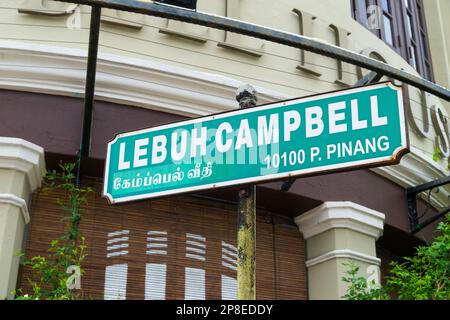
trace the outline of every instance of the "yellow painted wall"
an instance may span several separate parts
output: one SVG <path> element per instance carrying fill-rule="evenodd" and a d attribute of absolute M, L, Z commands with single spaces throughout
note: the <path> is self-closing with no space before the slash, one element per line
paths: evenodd
<path fill-rule="evenodd" d="M 139 58 L 225 76 L 257 85 L 294 97 L 345 88 L 337 83 L 337 62 L 330 58 L 309 54 L 307 67 L 314 67 L 322 74 L 319 78 L 297 69 L 300 57 L 300 50 L 252 38 L 228 35 L 223 31 L 177 23 L 169 22 L 165 19 L 139 15 L 119 13 L 109 10 L 103 15 L 134 26 L 101 23 L 100 52 Z M 227 14 L 227 6 L 230 10 L 236 8 L 233 17 L 259 24 L 295 33 L 299 32 L 299 16 L 291 11 L 295 8 L 317 17 L 312 23 L 312 36 L 335 44 L 335 32 L 328 26 L 332 24 L 343 29 L 344 35 L 348 32 L 346 48 L 359 52 L 371 48 L 382 54 L 389 63 L 410 72 L 415 72 L 403 58 L 398 55 L 387 45 L 351 17 L 350 0 L 280 0 L 275 2 L 270 0 L 198 0 L 198 10 L 223 15 Z M 78 16 L 74 15 L 51 16 L 40 14 L 19 13 L 17 8 L 32 4 L 36 5 L 42 0 L 0 0 L 0 40 L 51 45 L 72 48 L 87 49 L 89 25 L 90 7 L 81 6 L 80 29 L 70 29 L 66 25 L 73 25 Z M 445 19 L 445 14 L 450 11 L 450 0 L 426 0 L 427 19 L 435 17 L 437 12 L 441 14 L 441 19 L 433 19 L 433 23 L 429 28 L 434 37 L 430 40 L 434 61 L 447 61 L 450 54 L 450 22 Z M 410 136 L 412 146 L 424 152 L 431 160 L 435 147 L 435 139 L 436 133 L 432 130 L 427 137 L 421 137 L 412 132 Z M 411 88 L 411 104 L 414 116 L 418 123 L 422 120 L 420 96 L 417 89 Z M 436 80 L 445 86 L 450 85 L 448 66 L 434 65 L 437 76 Z M 192 40 L 159 32 L 166 28 L 189 33 L 207 40 L 206 42 Z M 218 45 L 227 39 L 235 45 L 246 47 L 251 53 L 258 52 L 263 54 L 259 57 L 228 48 Z M 353 84 L 357 79 L 356 67 L 344 64 L 344 80 Z M 429 109 L 435 103 L 444 104 L 436 99 L 430 98 L 428 104 Z M 42 2 L 46 5 L 62 5 L 48 0 Z M 440 164 L 444 169 L 448 165 L 443 158 Z"/>

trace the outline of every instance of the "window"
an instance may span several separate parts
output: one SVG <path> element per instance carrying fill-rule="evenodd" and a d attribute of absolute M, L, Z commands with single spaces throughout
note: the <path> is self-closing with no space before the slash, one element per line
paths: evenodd
<path fill-rule="evenodd" d="M 406 39 L 407 57 L 410 64 L 424 77 L 428 79 L 432 79 L 432 71 L 431 56 L 429 50 L 428 40 L 422 0 L 403 0 L 403 12 L 404 22 L 406 26 Z"/>
<path fill-rule="evenodd" d="M 382 16 L 382 24 L 384 32 L 383 31 L 384 39 L 385 41 L 392 46 L 394 45 L 394 41 L 393 22 L 392 9 L 390 1 L 386 0 L 382 0 L 381 2 Z"/>
<path fill-rule="evenodd" d="M 400 39 L 400 28 L 396 14 L 399 12 L 399 1 L 385 0 L 352 0 L 353 13 L 353 17 L 371 31 L 378 37 L 383 40 L 393 48 L 397 53 L 402 54 L 402 49 Z"/>
<path fill-rule="evenodd" d="M 378 37 L 388 44 L 425 78 L 431 80 L 433 79 L 432 65 L 425 20 L 422 0 L 351 0 L 353 17 L 370 30 Z"/>

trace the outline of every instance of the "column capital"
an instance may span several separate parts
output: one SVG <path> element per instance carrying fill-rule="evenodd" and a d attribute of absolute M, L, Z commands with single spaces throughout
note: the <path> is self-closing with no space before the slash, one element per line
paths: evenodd
<path fill-rule="evenodd" d="M 19 257 L 16 256 L 16 252 L 23 249 L 23 242 L 25 231 L 25 225 L 29 223 L 30 219 L 29 211 L 27 205 L 27 200 L 31 198 L 31 193 L 35 190 L 40 187 L 45 173 L 45 169 L 44 148 L 19 138 L 5 137 L 0 137 L 0 232 L 0 300 L 7 298 L 12 300 L 13 296 L 12 293 L 16 285 L 20 261 Z"/>
<path fill-rule="evenodd" d="M 345 295 L 348 285 L 341 280 L 345 274 L 344 262 L 353 261 L 359 265 L 362 271 L 361 275 L 366 276 L 370 273 L 366 272 L 374 266 L 378 276 L 379 272 L 380 259 L 376 257 L 376 240 L 382 235 L 385 216 L 384 214 L 352 202 L 345 201 L 339 202 L 326 202 L 294 219 L 304 237 L 307 249 L 308 287 L 310 299 L 340 299 Z"/>
<path fill-rule="evenodd" d="M 295 218 L 295 221 L 298 226 L 300 231 L 306 240 L 314 236 L 332 229 L 340 228 L 353 230 L 360 233 L 365 234 L 377 239 L 382 235 L 385 216 L 384 214 L 349 201 L 341 202 L 325 202 L 321 205 Z"/>
<path fill-rule="evenodd" d="M 0 193 L 0 204 L 7 204 L 12 205 L 19 208 L 22 214 L 24 222 L 24 224 L 28 224 L 30 220 L 30 217 L 27 205 L 25 201 L 21 198 L 20 198 L 15 195 L 7 193 Z"/>
<path fill-rule="evenodd" d="M 45 171 L 44 148 L 19 138 L 4 137 L 0 137 L 0 169 L 10 169 L 19 171 L 25 173 L 27 177 L 31 190 L 32 191 L 40 187 Z"/>

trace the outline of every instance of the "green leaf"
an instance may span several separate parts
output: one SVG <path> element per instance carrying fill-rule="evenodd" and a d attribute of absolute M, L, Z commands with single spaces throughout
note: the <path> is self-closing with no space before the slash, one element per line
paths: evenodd
<path fill-rule="evenodd" d="M 437 145 L 434 150 L 433 156 L 433 160 L 436 162 L 438 162 L 440 158 L 441 153 L 439 148 Z"/>

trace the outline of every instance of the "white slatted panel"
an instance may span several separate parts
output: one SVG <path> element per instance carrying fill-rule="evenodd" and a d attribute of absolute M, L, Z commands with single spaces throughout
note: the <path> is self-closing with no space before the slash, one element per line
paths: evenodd
<path fill-rule="evenodd" d="M 108 232 L 107 249 L 107 258 L 110 258 L 120 256 L 127 255 L 128 253 L 129 244 L 126 242 L 130 241 L 128 236 L 130 232 L 129 230 L 120 230 L 122 231 L 117 231 L 109 233 Z"/>
<path fill-rule="evenodd" d="M 167 268 L 166 264 L 147 263 L 146 266 L 145 289 L 145 300 L 165 300 L 166 296 L 166 280 Z"/>
<path fill-rule="evenodd" d="M 128 269 L 128 264 L 117 264 L 115 265 L 107 266 L 105 271 L 105 275 L 104 300 L 126 300 L 127 281 Z"/>
<path fill-rule="evenodd" d="M 238 256 L 237 252 L 237 248 L 229 243 L 222 241 L 222 265 L 231 270 L 236 271 L 237 269 L 237 260 Z M 237 300 L 237 282 L 236 278 L 230 277 L 225 275 L 221 275 L 221 291 L 223 300 Z"/>
<path fill-rule="evenodd" d="M 200 235 L 188 233 L 186 233 L 186 257 L 202 261 L 205 261 L 206 249 L 206 238 Z"/>
<path fill-rule="evenodd" d="M 225 300 L 237 300 L 237 280 L 234 278 L 223 275 L 221 277 L 221 285 L 222 299 Z"/>
<path fill-rule="evenodd" d="M 185 300 L 205 300 L 205 270 L 196 268 L 192 268 L 186 267 L 185 270 Z"/>

